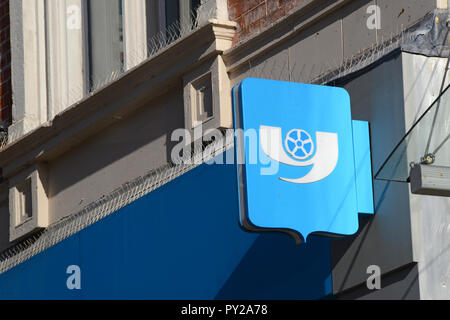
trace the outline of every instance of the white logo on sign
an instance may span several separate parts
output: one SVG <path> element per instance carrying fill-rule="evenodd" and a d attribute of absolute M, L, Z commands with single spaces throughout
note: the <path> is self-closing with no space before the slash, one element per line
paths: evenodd
<path fill-rule="evenodd" d="M 306 131 L 300 129 L 296 129 L 289 131 L 284 142 L 287 153 L 283 147 L 282 131 L 280 127 L 260 126 L 260 141 L 262 149 L 267 156 L 276 161 L 290 166 L 301 167 L 313 166 L 311 170 L 306 176 L 296 179 L 280 178 L 281 180 L 292 183 L 301 184 L 306 184 L 316 182 L 324 179 L 330 175 L 335 169 L 337 164 L 339 155 L 338 142 L 338 136 L 336 133 L 316 132 L 316 151 L 314 156 L 310 160 L 306 160 L 313 155 L 315 147 L 311 137 Z"/>

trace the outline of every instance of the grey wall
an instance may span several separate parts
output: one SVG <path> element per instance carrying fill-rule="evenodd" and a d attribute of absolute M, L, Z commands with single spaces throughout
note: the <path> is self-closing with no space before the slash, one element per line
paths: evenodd
<path fill-rule="evenodd" d="M 334 293 L 341 292 L 365 282 L 367 278 L 367 267 L 371 265 L 378 265 L 384 274 L 414 262 L 411 231 L 409 193 L 409 186 L 405 183 L 380 181 L 376 180 L 374 184 L 374 191 L 376 216 L 367 218 L 361 217 L 361 224 L 359 233 L 355 236 L 333 241 L 332 245 L 333 275 Z M 400 52 L 370 70 L 359 75 L 345 83 L 337 83 L 348 91 L 351 97 L 352 113 L 352 118 L 356 120 L 364 120 L 370 122 L 373 173 L 375 174 L 405 133 L 402 60 Z"/>
<path fill-rule="evenodd" d="M 337 295 L 337 298 L 341 300 L 416 300 L 420 299 L 420 294 L 419 281 L 417 276 L 418 272 L 418 268 L 416 264 L 411 264 L 409 265 L 384 275 L 381 280 L 381 290 L 369 290 L 365 283 L 347 291 L 341 293 Z"/>
<path fill-rule="evenodd" d="M 123 184 L 167 163 L 170 158 L 170 152 L 173 144 L 170 140 L 170 135 L 174 129 L 184 128 L 183 90 L 180 86 L 157 100 L 148 102 L 129 117 L 122 119 L 115 124 L 96 136 L 89 139 L 49 164 L 50 186 L 50 215 L 52 221 L 57 221 L 62 217 L 80 210 L 89 203 L 99 199 L 103 195 L 110 193 Z"/>
<path fill-rule="evenodd" d="M 415 195 L 411 195 L 411 214 L 413 218 L 414 242 L 414 247 L 415 257 L 418 261 L 421 299 L 450 299 L 450 198 L 431 196 Z"/>
<path fill-rule="evenodd" d="M 450 299 L 450 198 L 443 197 L 418 195 L 410 194 L 413 233 L 414 253 L 415 258 L 418 262 L 421 298 L 426 299 Z M 438 97 L 443 89 L 447 88 L 450 83 L 450 74 L 445 73 L 447 58 L 431 58 L 413 54 L 402 53 L 404 75 L 405 115 L 407 128 L 410 128 Z M 439 121 L 435 124 L 429 151 L 434 151 L 437 146 L 442 143 L 449 133 L 449 127 L 445 128 L 443 119 L 450 120 L 450 99 L 442 98 L 440 106 Z M 408 144 L 409 161 L 418 161 L 419 157 L 424 155 L 431 128 L 431 118 L 425 124 L 423 120 L 417 129 L 420 134 Z M 450 166 L 450 140 L 436 154 L 436 164 Z"/>

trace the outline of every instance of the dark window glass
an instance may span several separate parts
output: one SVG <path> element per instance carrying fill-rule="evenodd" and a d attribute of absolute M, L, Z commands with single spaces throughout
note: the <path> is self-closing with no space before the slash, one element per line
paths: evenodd
<path fill-rule="evenodd" d="M 151 40 L 160 32 L 170 40 L 176 39 L 180 34 L 180 29 L 191 27 L 196 15 L 196 11 L 200 5 L 201 0 L 146 0 L 147 16 L 147 33 L 149 40 L 149 45 L 152 41 Z"/>
<path fill-rule="evenodd" d="M 180 13 L 180 1 L 178 0 L 166 0 L 166 27 L 169 27 L 179 21 Z"/>
<path fill-rule="evenodd" d="M 87 4 L 88 16 L 89 44 L 89 87 L 90 91 L 94 90 L 107 82 L 116 73 L 122 72 L 124 67 L 124 56 L 122 6 L 122 0 L 88 0 Z"/>

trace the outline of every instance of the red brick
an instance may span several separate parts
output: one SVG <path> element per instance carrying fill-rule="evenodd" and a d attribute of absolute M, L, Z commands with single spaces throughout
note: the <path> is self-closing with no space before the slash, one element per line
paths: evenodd
<path fill-rule="evenodd" d="M 258 33 L 272 23 L 277 21 L 286 16 L 300 4 L 304 0 L 248 0 L 244 1 L 240 0 L 228 0 L 228 6 L 230 19 L 237 22 L 239 26 L 238 31 L 234 40 L 234 44 L 245 38 Z"/>

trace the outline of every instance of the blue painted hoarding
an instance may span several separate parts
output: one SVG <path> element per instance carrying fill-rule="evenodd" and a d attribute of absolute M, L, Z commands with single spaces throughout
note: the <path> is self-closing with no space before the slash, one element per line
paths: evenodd
<path fill-rule="evenodd" d="M 297 246 L 290 237 L 282 234 L 251 234 L 241 229 L 238 217 L 235 165 L 210 165 L 204 164 L 125 207 L 12 269 L 0 276 L 0 299 L 319 299 L 332 294 L 330 251 L 330 239 L 315 237 L 308 245 Z M 81 272 L 81 290 L 69 290 L 65 284 L 69 276 L 66 272 L 69 265 L 79 265 Z"/>

